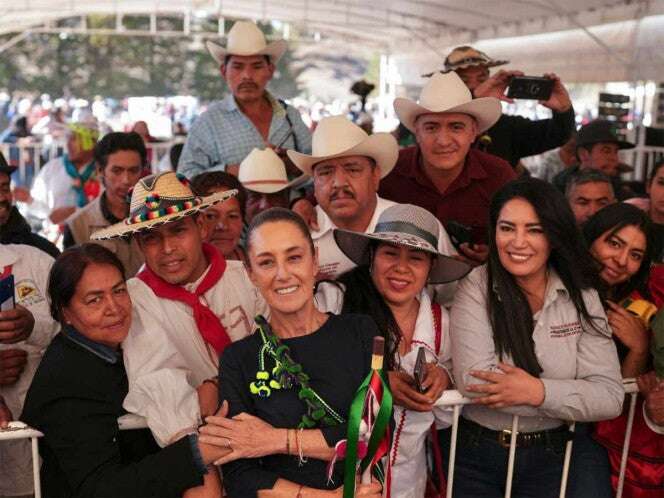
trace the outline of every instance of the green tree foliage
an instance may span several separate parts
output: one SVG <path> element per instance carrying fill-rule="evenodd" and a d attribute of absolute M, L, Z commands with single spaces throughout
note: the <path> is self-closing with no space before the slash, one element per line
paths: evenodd
<path fill-rule="evenodd" d="M 53 96 L 70 95 L 90 99 L 97 95 L 121 99 L 128 96 L 149 96 L 194 95 L 205 101 L 219 99 L 226 89 L 216 63 L 208 53 L 201 35 L 195 34 L 191 37 L 177 36 L 132 36 L 64 34 L 33 34 L 4 52 L 0 58 L 0 87 L 10 92 L 48 93 Z M 290 98 L 298 94 L 297 75 L 299 71 L 291 69 L 292 56 L 289 50 L 279 63 L 270 87 L 279 97 Z M 88 16 L 86 23 L 91 28 L 107 29 L 114 27 L 114 18 L 107 16 Z M 149 29 L 149 19 L 143 16 L 129 17 L 123 19 L 125 30 Z M 159 30 L 181 31 L 183 22 L 181 18 L 159 17 Z M 198 20 L 198 31 L 216 31 L 216 25 L 210 20 Z M 63 20 L 59 27 L 76 27 L 79 20 Z M 271 24 L 260 25 L 268 36 L 274 34 Z M 1 44 L 16 34 L 0 36 Z M 233 23 L 227 21 L 226 32 Z"/>

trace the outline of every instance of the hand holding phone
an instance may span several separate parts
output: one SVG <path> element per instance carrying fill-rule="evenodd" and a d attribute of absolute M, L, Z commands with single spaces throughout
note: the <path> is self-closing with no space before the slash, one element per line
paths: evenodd
<path fill-rule="evenodd" d="M 513 76 L 510 81 L 507 93 L 507 97 L 513 99 L 523 99 L 545 101 L 551 97 L 555 81 L 547 77 L 525 76 Z"/>
<path fill-rule="evenodd" d="M 424 347 L 419 347 L 416 359 L 414 370 L 414 378 L 417 390 L 421 393 L 423 393 L 427 390 L 422 386 L 426 377 L 426 351 Z"/>

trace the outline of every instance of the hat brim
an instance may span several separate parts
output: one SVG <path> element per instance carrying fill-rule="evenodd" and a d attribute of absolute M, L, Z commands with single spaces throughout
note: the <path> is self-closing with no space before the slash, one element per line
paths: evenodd
<path fill-rule="evenodd" d="M 226 190 L 228 191 L 217 192 L 205 197 L 200 198 L 200 203 L 189 209 L 180 212 L 168 214 L 164 216 L 143 222 L 128 224 L 126 219 L 120 222 L 105 228 L 98 230 L 91 235 L 91 240 L 108 240 L 125 236 L 148 230 L 167 223 L 179 220 L 192 215 L 217 203 L 222 202 L 236 195 L 238 190 Z"/>
<path fill-rule="evenodd" d="M 303 177 L 308 176 L 303 174 L 288 182 L 275 180 L 251 181 L 241 182 L 245 189 L 255 192 L 267 194 L 276 193 L 288 189 L 293 188 L 303 182 Z"/>
<path fill-rule="evenodd" d="M 296 166 L 307 175 L 312 176 L 312 167 L 316 164 L 322 161 L 339 157 L 351 156 L 358 155 L 371 157 L 375 161 L 381 172 L 381 179 L 388 175 L 394 167 L 398 158 L 399 151 L 396 139 L 389 133 L 380 132 L 372 135 L 360 143 L 353 147 L 335 154 L 323 156 L 316 156 L 304 154 L 293 150 L 288 150 L 287 155 Z"/>
<path fill-rule="evenodd" d="M 471 115 L 477 121 L 478 129 L 478 134 L 484 132 L 496 123 L 502 114 L 502 108 L 499 100 L 492 97 L 482 97 L 451 108 L 441 109 L 426 108 L 409 99 L 403 98 L 396 98 L 394 102 L 394 109 L 402 124 L 411 132 L 415 133 L 415 124 L 417 117 L 423 114 L 440 113 L 461 113 Z"/>
<path fill-rule="evenodd" d="M 434 256 L 433 264 L 429 273 L 428 282 L 434 284 L 443 284 L 461 279 L 471 271 L 472 267 L 466 263 L 449 256 L 441 254 L 437 249 L 424 240 L 409 234 L 397 232 L 363 233 L 340 229 L 335 229 L 333 233 L 336 243 L 345 255 L 358 265 L 370 264 L 369 244 L 373 240 L 425 251 Z M 415 244 L 416 240 L 421 242 Z"/>
<path fill-rule="evenodd" d="M 219 65 L 223 65 L 227 56 L 232 55 L 244 56 L 265 55 L 269 56 L 272 63 L 276 65 L 287 49 L 287 42 L 284 40 L 277 40 L 266 45 L 264 49 L 259 51 L 246 53 L 230 52 L 224 47 L 211 41 L 206 41 L 206 46 L 210 54 Z"/>
<path fill-rule="evenodd" d="M 454 71 L 458 69 L 462 69 L 470 67 L 483 66 L 489 68 L 504 65 L 510 62 L 507 60 L 492 60 L 486 63 L 466 62 L 449 66 L 442 69 L 421 75 L 421 77 L 428 78 L 432 76 L 437 72 L 444 74 Z"/>
<path fill-rule="evenodd" d="M 583 147 L 591 146 L 598 143 L 612 143 L 617 145 L 620 150 L 624 150 L 631 149 L 635 148 L 635 144 L 626 141 L 604 138 L 599 138 L 596 140 L 592 140 L 584 142 L 576 142 L 576 148 Z"/>

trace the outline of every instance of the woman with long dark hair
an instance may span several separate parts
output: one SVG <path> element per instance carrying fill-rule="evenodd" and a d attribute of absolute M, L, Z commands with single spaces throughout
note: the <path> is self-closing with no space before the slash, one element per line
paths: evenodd
<path fill-rule="evenodd" d="M 427 481 L 425 441 L 433 423 L 443 427 L 450 424 L 450 413 L 433 408 L 441 393 L 450 386 L 451 352 L 449 341 L 449 314 L 443 307 L 431 300 L 427 292 L 427 284 L 441 284 L 459 279 L 470 271 L 470 266 L 438 252 L 437 247 L 442 228 L 434 216 L 425 209 L 410 204 L 398 204 L 388 208 L 380 215 L 373 233 L 335 230 L 334 237 L 341 250 L 359 266 L 339 277 L 337 286 L 322 282 L 316 295 L 320 307 L 335 312 L 369 314 L 379 326 L 388 346 L 386 365 L 395 406 L 394 413 L 395 433 L 390 453 L 392 472 L 390 495 L 396 498 L 419 498 L 424 495 Z M 424 361 L 418 384 L 417 361 L 419 355 Z"/>
<path fill-rule="evenodd" d="M 648 319 L 631 313 L 625 307 L 638 300 L 653 301 L 661 307 L 661 302 L 654 301 L 647 287 L 653 259 L 659 251 L 658 247 L 661 242 L 654 233 L 652 224 L 647 214 L 632 205 L 623 203 L 605 207 L 588 220 L 583 227 L 583 232 L 592 254 L 598 264 L 599 275 L 602 281 L 608 318 L 618 350 L 623 377 L 634 377 L 645 374 L 652 366 L 650 355 L 651 332 L 648 326 Z M 655 434 L 647 427 L 641 412 L 642 399 L 639 399 L 630 442 L 630 455 L 627 462 L 627 474 L 630 478 L 626 480 L 623 494 L 624 498 L 659 496 L 662 492 L 662 480 L 664 476 L 664 436 Z M 613 488 L 617 486 L 622 444 L 626 427 L 627 417 L 624 412 L 620 417 L 597 424 L 596 438 L 606 447 L 611 468 Z"/>
<path fill-rule="evenodd" d="M 486 266 L 478 267 L 460 283 L 451 314 L 451 334 L 454 373 L 458 388 L 463 394 L 474 398 L 474 403 L 465 407 L 459 428 L 459 445 L 454 481 L 456 495 L 467 497 L 503 496 L 513 415 L 520 415 L 512 496 L 554 497 L 559 495 L 565 445 L 571 436 L 566 421 L 593 421 L 615 417 L 622 409 L 623 393 L 617 355 L 599 296 L 594 289 L 596 279 L 592 260 L 575 225 L 573 214 L 563 196 L 551 185 L 540 180 L 526 178 L 507 183 L 492 199 L 490 210 L 489 258 Z"/>

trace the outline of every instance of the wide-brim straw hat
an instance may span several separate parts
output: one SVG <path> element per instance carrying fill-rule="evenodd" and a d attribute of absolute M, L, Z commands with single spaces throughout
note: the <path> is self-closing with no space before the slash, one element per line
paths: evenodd
<path fill-rule="evenodd" d="M 417 102 L 406 98 L 396 98 L 394 102 L 394 109 L 402 124 L 412 132 L 415 132 L 415 121 L 419 115 L 434 113 L 460 113 L 467 114 L 475 118 L 478 128 L 478 134 L 487 130 L 500 118 L 502 111 L 500 100 L 493 97 L 473 98 L 471 92 L 456 73 L 452 72 L 444 74 L 438 73 L 431 77 L 423 88 Z"/>
<path fill-rule="evenodd" d="M 322 119 L 317 126 L 312 137 L 312 154 L 308 155 L 292 150 L 287 151 L 288 156 L 298 168 L 308 175 L 312 175 L 312 168 L 315 164 L 328 159 L 349 156 L 364 156 L 372 158 L 380 170 L 380 178 L 385 177 L 394 167 L 398 158 L 399 150 L 397 141 L 391 134 L 382 132 L 369 135 L 361 128 L 343 116 L 331 116 Z"/>
<path fill-rule="evenodd" d="M 373 233 L 367 233 L 338 229 L 334 229 L 334 237 L 339 247 L 347 257 L 358 265 L 367 265 L 371 263 L 370 245 L 372 241 L 383 242 L 420 250 L 430 253 L 434 256 L 433 262 L 428 279 L 428 283 L 439 284 L 454 281 L 464 277 L 472 268 L 469 264 L 438 252 L 439 230 L 440 225 L 432 214 L 427 210 L 417 206 L 408 204 L 397 204 L 388 208 L 380 215 Z"/>
<path fill-rule="evenodd" d="M 444 62 L 444 67 L 438 72 L 445 73 L 470 67 L 481 66 L 489 68 L 507 64 L 509 60 L 497 60 L 490 57 L 485 53 L 470 46 L 461 46 L 453 49 L 446 58 Z M 430 77 L 435 73 L 422 74 L 423 77 Z"/>
<path fill-rule="evenodd" d="M 269 194 L 278 192 L 290 188 L 295 184 L 300 182 L 300 176 L 289 182 L 284 161 L 270 148 L 262 149 L 254 148 L 246 158 L 240 163 L 238 175 L 238 179 L 243 186 L 248 190 L 256 192 Z"/>
<path fill-rule="evenodd" d="M 271 62 L 275 65 L 283 55 L 287 48 L 287 44 L 285 40 L 277 40 L 267 44 L 265 36 L 255 23 L 248 21 L 237 21 L 233 26 L 228 33 L 226 48 L 210 41 L 206 41 L 206 46 L 211 55 L 220 65 L 224 64 L 227 56 L 232 55 L 246 56 L 263 55 L 269 56 Z"/>
<path fill-rule="evenodd" d="M 164 172 L 159 174 L 151 175 L 144 177 L 134 186 L 131 196 L 129 215 L 125 220 L 94 232 L 90 238 L 94 240 L 103 240 L 115 238 L 149 230 L 164 224 L 175 221 L 194 214 L 208 207 L 225 200 L 237 194 L 237 190 L 232 190 L 217 192 L 205 197 L 199 197 L 194 194 L 189 186 L 188 180 L 183 176 L 174 172 Z"/>

